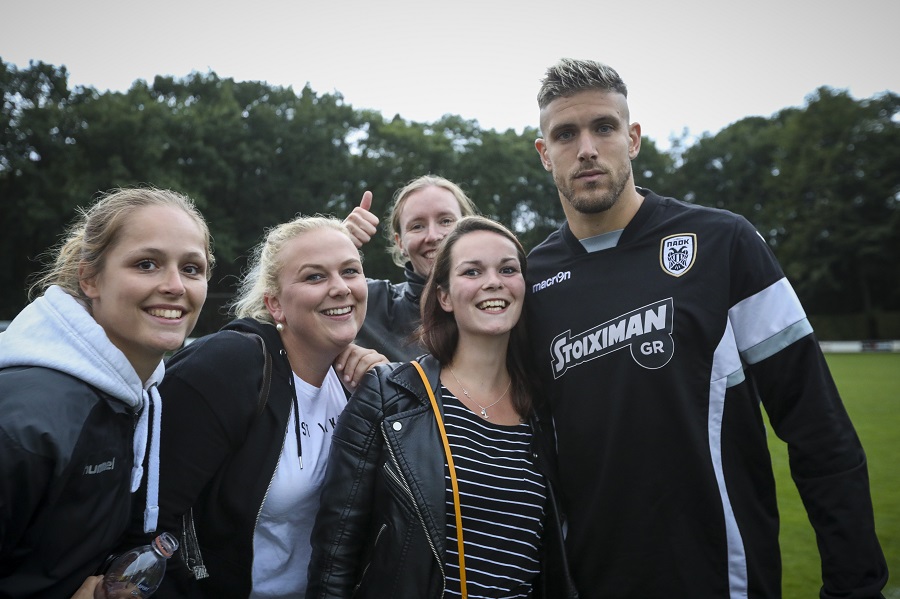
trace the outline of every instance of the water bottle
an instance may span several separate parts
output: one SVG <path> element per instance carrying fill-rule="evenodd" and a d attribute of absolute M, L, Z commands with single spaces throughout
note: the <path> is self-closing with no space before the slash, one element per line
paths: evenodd
<path fill-rule="evenodd" d="M 145 599 L 154 593 L 161 583 L 166 567 L 166 562 L 178 548 L 178 541 L 172 534 L 165 532 L 154 539 L 151 544 L 133 549 L 117 558 L 108 569 L 101 584 L 96 587 L 94 599 Z"/>

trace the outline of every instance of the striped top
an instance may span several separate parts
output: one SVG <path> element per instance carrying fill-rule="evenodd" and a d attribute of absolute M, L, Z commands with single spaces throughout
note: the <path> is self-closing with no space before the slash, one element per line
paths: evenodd
<path fill-rule="evenodd" d="M 539 551 L 545 516 L 546 485 L 543 476 L 537 471 L 530 454 L 532 431 L 529 423 L 507 426 L 495 424 L 478 416 L 462 404 L 447 388 L 442 386 L 445 426 L 455 466 L 461 505 L 468 598 L 526 598 L 531 596 L 531 586 L 540 569 Z M 445 465 L 447 508 L 447 550 L 445 570 L 447 579 L 446 597 L 461 597 L 458 561 L 456 519 L 449 471 Z"/>

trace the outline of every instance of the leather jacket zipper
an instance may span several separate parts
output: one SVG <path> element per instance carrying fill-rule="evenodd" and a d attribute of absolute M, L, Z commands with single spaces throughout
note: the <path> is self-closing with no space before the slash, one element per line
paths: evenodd
<path fill-rule="evenodd" d="M 359 578 L 359 582 L 355 585 L 353 590 L 354 594 L 357 592 L 363 581 L 372 563 L 371 560 L 366 566 L 363 571 Z M 372 547 L 376 547 L 379 540 L 382 534 L 387 528 L 387 524 L 382 524 L 376 536 L 375 541 Z"/>
<path fill-rule="evenodd" d="M 382 434 L 393 464 L 397 470 L 395 472 L 387 468 L 384 469 L 401 487 L 409 498 L 415 509 L 416 513 L 424 532 L 429 546 L 435 558 L 442 576 L 442 586 L 441 597 L 444 596 L 446 589 L 446 576 L 441 558 L 438 554 L 433 540 L 426 526 L 425 521 L 419 506 L 414 497 L 410 487 L 404 478 L 398 462 L 386 433 L 382 430 Z"/>

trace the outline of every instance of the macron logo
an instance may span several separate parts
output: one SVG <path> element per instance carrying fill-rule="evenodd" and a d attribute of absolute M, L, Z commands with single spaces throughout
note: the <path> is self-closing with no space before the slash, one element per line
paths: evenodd
<path fill-rule="evenodd" d="M 551 277 L 538 283 L 535 283 L 532 288 L 532 292 L 535 293 L 548 287 L 553 285 L 571 279 L 571 271 L 562 271 Z"/>
<path fill-rule="evenodd" d="M 114 469 L 115 465 L 115 457 L 112 460 L 94 465 L 89 465 L 84 467 L 83 475 L 90 475 L 99 474 L 106 471 Z"/>

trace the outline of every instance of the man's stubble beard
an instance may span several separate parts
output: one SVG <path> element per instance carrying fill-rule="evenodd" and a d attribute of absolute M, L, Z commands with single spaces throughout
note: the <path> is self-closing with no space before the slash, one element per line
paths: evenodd
<path fill-rule="evenodd" d="M 563 196 L 576 211 L 583 214 L 598 214 L 609 210 L 615 205 L 621 196 L 627 184 L 630 173 L 625 173 L 624 177 L 614 177 L 610 179 L 612 187 L 609 191 L 597 195 L 600 184 L 587 183 L 585 191 L 580 194 L 576 193 L 573 186 L 561 185 L 557 182 L 558 189 Z"/>

